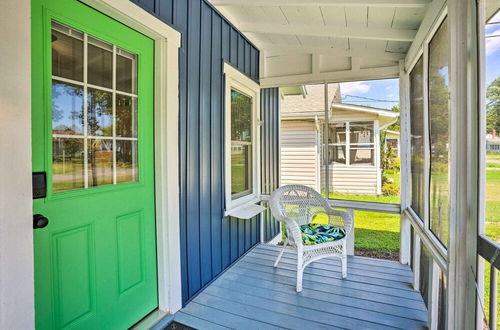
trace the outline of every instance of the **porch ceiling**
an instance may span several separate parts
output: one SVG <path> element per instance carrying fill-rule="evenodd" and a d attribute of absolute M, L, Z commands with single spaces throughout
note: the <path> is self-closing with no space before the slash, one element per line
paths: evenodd
<path fill-rule="evenodd" d="M 210 0 L 210 2 L 253 42 L 261 50 L 261 83 L 264 87 L 277 86 L 288 86 L 300 83 L 318 83 L 326 80 L 330 82 L 395 77 L 399 72 L 399 61 L 404 59 L 430 4 L 430 0 L 237 0 Z"/>

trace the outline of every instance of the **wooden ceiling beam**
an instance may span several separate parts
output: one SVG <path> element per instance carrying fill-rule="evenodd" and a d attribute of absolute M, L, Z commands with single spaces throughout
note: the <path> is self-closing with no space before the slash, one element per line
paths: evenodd
<path fill-rule="evenodd" d="M 288 25 L 272 23 L 242 23 L 238 23 L 238 28 L 245 33 L 277 34 L 286 35 L 314 36 L 317 37 L 331 37 L 350 38 L 372 40 L 401 41 L 411 42 L 414 38 L 416 34 L 416 30 L 399 29 L 385 28 L 387 29 L 375 28 L 351 28 L 339 26 L 311 24 L 290 24 Z"/>
<path fill-rule="evenodd" d="M 216 6 L 239 6 L 244 7 L 267 6 L 278 6 L 282 7 L 287 6 L 308 6 L 353 7 L 388 7 L 411 8 L 424 8 L 432 2 L 429 0 L 210 0 L 211 3 Z"/>
<path fill-rule="evenodd" d="M 309 54 L 330 55 L 340 57 L 367 57 L 393 61 L 398 61 L 406 58 L 406 54 L 404 53 L 387 52 L 382 50 L 369 48 L 357 49 L 347 49 L 338 47 L 306 45 L 275 44 L 268 43 L 259 44 L 260 49 L 265 51 L 266 57 L 291 55 L 296 54 Z"/>

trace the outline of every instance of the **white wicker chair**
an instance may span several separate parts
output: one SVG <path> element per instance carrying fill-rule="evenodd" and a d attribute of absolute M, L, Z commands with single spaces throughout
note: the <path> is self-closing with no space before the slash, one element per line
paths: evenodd
<path fill-rule="evenodd" d="M 340 257 L 342 266 L 342 278 L 347 277 L 347 262 L 346 239 L 352 229 L 353 220 L 350 214 L 346 212 L 332 209 L 326 200 L 316 191 L 310 187 L 299 185 L 287 185 L 279 188 L 272 193 L 270 200 L 270 208 L 275 219 L 285 224 L 287 232 L 283 247 L 278 256 L 274 265 L 276 268 L 288 244 L 295 248 L 297 252 L 297 283 L 296 292 L 302 292 L 302 285 L 303 271 L 308 264 L 316 260 L 327 257 Z M 317 214 L 325 214 L 324 217 L 328 216 L 328 224 L 343 228 L 345 231 L 345 236 L 338 240 L 310 245 L 304 244 L 300 227 L 302 225 L 309 224 Z"/>

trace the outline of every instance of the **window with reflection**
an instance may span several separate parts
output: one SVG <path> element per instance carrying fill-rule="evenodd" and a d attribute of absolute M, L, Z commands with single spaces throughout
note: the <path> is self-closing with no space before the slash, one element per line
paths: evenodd
<path fill-rule="evenodd" d="M 425 174 L 424 169 L 424 114 L 423 91 L 423 59 L 421 57 L 412 70 L 409 76 L 410 84 L 410 113 L 411 153 L 411 207 L 422 220 L 424 219 L 424 189 L 425 183 L 424 178 Z"/>
<path fill-rule="evenodd" d="M 232 199 L 236 199 L 248 195 L 252 193 L 252 112 L 252 97 L 232 88 L 231 93 L 231 187 Z"/>
<path fill-rule="evenodd" d="M 138 181 L 138 145 L 137 124 L 138 120 L 137 105 L 137 56 L 113 45 L 53 21 L 51 34 L 52 52 L 52 190 L 58 192 L 128 182 Z M 86 48 L 86 62 L 84 52 Z"/>
<path fill-rule="evenodd" d="M 448 33 L 448 20 L 445 19 L 433 37 L 429 45 L 428 81 L 429 87 L 429 126 L 430 160 L 430 175 L 429 208 L 430 229 L 445 246 L 448 244 L 449 220 L 448 208 L 449 190 L 449 113 L 450 109 L 449 102 L 449 57 L 450 51 Z"/>
<path fill-rule="evenodd" d="M 484 64 L 484 74 L 481 78 L 485 87 L 481 96 L 485 105 L 482 109 L 483 128 L 481 130 L 482 138 L 485 139 L 485 153 L 483 161 L 484 167 L 480 170 L 485 179 L 485 186 L 483 187 L 484 199 L 482 202 L 485 210 L 485 218 L 480 220 L 480 225 L 484 230 L 484 234 L 496 242 L 500 243 L 500 136 L 500 27 L 500 4 L 496 1 L 489 0 L 481 2 L 484 12 L 484 53 L 481 60 Z"/>

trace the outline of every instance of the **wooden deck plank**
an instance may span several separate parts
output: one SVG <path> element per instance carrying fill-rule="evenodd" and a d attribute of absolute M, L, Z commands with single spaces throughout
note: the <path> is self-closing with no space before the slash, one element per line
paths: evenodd
<path fill-rule="evenodd" d="M 401 269 L 389 268 L 381 267 L 368 264 L 361 264 L 353 262 L 350 262 L 351 269 L 354 269 L 360 272 L 366 271 L 367 270 L 374 273 L 378 273 L 382 276 L 387 275 L 394 275 L 411 278 L 412 276 L 412 272 L 410 268 L 406 266 L 402 265 Z M 340 258 L 325 258 L 311 263 L 318 266 L 323 266 L 327 267 L 332 266 L 340 266 Z M 250 254 L 254 254 L 271 256 L 272 259 L 275 260 L 280 250 L 257 249 L 257 248 L 250 251 Z M 287 251 L 283 255 L 282 259 L 296 260 L 296 253 L 291 252 Z"/>
<path fill-rule="evenodd" d="M 427 323 L 427 311 L 419 292 L 411 289 L 412 275 L 410 268 L 397 262 L 359 257 L 348 257 L 348 279 L 340 279 L 340 261 L 336 258 L 328 258 L 313 262 L 304 270 L 303 292 L 295 293 L 296 277 L 295 254 L 291 251 L 286 251 L 278 267 L 273 267 L 274 260 L 282 247 L 259 244 L 232 266 L 185 307 L 175 315 L 175 320 L 190 326 L 201 329 L 284 329 L 335 329 L 339 328 L 352 329 L 388 329 L 393 328 L 416 329 L 425 328 Z"/>
<path fill-rule="evenodd" d="M 348 256 L 348 260 L 352 266 L 359 269 L 363 269 L 364 266 L 375 271 L 376 270 L 387 273 L 390 272 L 395 272 L 399 274 L 407 274 L 411 276 L 412 272 L 409 266 L 400 264 L 399 262 L 388 260 L 369 258 L 358 256 Z M 277 256 L 283 247 L 278 246 L 273 246 L 265 244 L 261 244 L 253 249 L 252 252 L 269 253 Z M 326 259 L 321 259 L 314 262 L 315 263 L 331 264 L 332 261 L 340 264 L 339 258 L 324 258 Z M 296 258 L 296 251 L 290 248 L 287 248 L 283 255 L 292 258 Z"/>
<path fill-rule="evenodd" d="M 340 304 L 328 303 L 294 294 L 277 292 L 255 287 L 246 286 L 242 283 L 228 282 L 219 281 L 205 290 L 206 292 L 233 301 L 244 301 L 246 304 L 254 306 L 266 306 L 270 310 L 295 316 L 299 315 L 303 318 L 313 321 L 321 320 L 320 323 L 333 324 L 341 324 L 346 327 L 353 328 L 364 328 L 376 326 L 380 328 L 385 328 L 386 326 L 410 329 L 418 329 L 422 327 L 422 322 L 407 319 L 395 316 L 365 310 L 358 308 L 345 306 Z"/>
<path fill-rule="evenodd" d="M 421 299 L 420 293 L 414 290 L 385 287 L 374 284 L 349 281 L 349 276 L 345 279 L 320 276 L 304 272 L 304 281 L 311 281 L 326 285 L 335 285 L 344 288 L 348 288 L 366 291 L 366 292 L 383 294 L 393 296 L 404 296 L 408 299 L 419 300 Z M 244 259 L 238 263 L 238 267 L 245 267 L 251 269 L 257 267 L 263 271 L 279 274 L 295 276 L 297 272 L 294 270 L 286 269 L 282 264 L 280 267 L 274 268 L 271 263 L 269 266 L 265 261 L 259 263 L 249 262 Z"/>
<path fill-rule="evenodd" d="M 181 311 L 180 311 L 175 314 L 174 319 L 176 321 L 183 324 L 188 325 L 194 328 L 200 329 L 213 330 L 224 330 L 231 329 L 233 328 L 224 327 L 205 320 L 199 318 L 185 313 Z"/>
<path fill-rule="evenodd" d="M 227 311 L 229 313 L 241 316 L 248 320 L 248 324 L 240 324 L 234 328 L 241 329 L 245 327 L 251 329 L 262 329 L 262 325 L 268 325 L 268 328 L 273 329 L 277 328 L 298 329 L 331 329 L 332 327 L 328 325 L 316 322 L 312 322 L 304 319 L 301 315 L 295 316 L 269 311 L 271 306 L 266 305 L 261 307 L 256 307 L 249 305 L 244 302 L 230 301 L 227 297 L 223 298 L 207 294 L 205 288 L 205 291 L 194 299 L 195 302 L 221 310 Z M 257 326 L 250 323 L 263 324 Z M 338 327 L 340 329 L 344 329 L 346 328 Z"/>
<path fill-rule="evenodd" d="M 303 281 L 303 287 L 318 292 L 325 292 L 342 296 L 353 297 L 370 301 L 382 302 L 393 305 L 420 310 L 425 307 L 424 302 L 411 299 L 408 299 L 404 296 L 399 297 L 393 296 L 389 296 L 382 294 L 366 292 L 367 291 L 339 287 L 332 285 L 326 285 L 308 281 Z M 288 276 L 262 272 L 246 268 L 242 268 L 238 265 L 227 272 L 235 272 L 239 274 L 245 274 L 249 276 L 252 276 L 258 279 L 271 279 L 271 281 L 290 285 L 293 292 L 295 290 L 296 278 L 295 276 Z"/>
<path fill-rule="evenodd" d="M 332 294 L 324 291 L 308 290 L 304 290 L 298 294 L 294 291 L 296 286 L 270 280 L 253 278 L 244 274 L 240 274 L 231 271 L 227 273 L 222 277 L 215 281 L 213 285 L 219 285 L 223 286 L 228 285 L 233 282 L 237 285 L 241 285 L 246 287 L 255 288 L 259 290 L 266 290 L 269 296 L 273 296 L 275 293 L 288 294 L 292 300 L 302 303 L 301 297 L 315 300 L 321 303 L 332 304 L 336 304 L 368 311 L 396 316 L 407 319 L 411 319 L 419 321 L 426 321 L 427 317 L 427 311 L 422 309 L 414 309 L 377 301 L 371 301 L 348 296 L 344 296 L 337 294 Z M 246 288 L 241 289 L 246 291 Z"/>
<path fill-rule="evenodd" d="M 368 283 L 397 288 L 408 289 L 412 290 L 411 285 L 411 277 L 386 274 L 382 275 L 368 271 L 361 272 L 361 271 L 348 267 L 348 280 L 358 282 Z M 315 264 L 311 263 L 305 268 L 304 273 L 308 273 L 318 275 L 339 278 L 341 277 L 341 268 L 340 266 L 321 264 Z M 245 259 L 248 262 L 252 262 L 256 260 L 264 260 L 272 265 L 274 264 L 275 259 L 271 256 L 260 255 L 253 253 L 249 253 Z M 280 264 L 286 269 L 296 270 L 296 261 L 289 258 L 283 258 L 280 260 Z"/>
<path fill-rule="evenodd" d="M 245 317 L 238 313 L 230 312 L 220 308 L 216 308 L 221 304 L 211 304 L 211 300 L 208 303 L 204 293 L 203 292 L 199 295 L 184 308 L 180 311 L 203 320 L 217 325 L 235 329 L 267 329 L 272 330 L 279 329 L 279 327 L 274 326 Z"/>

